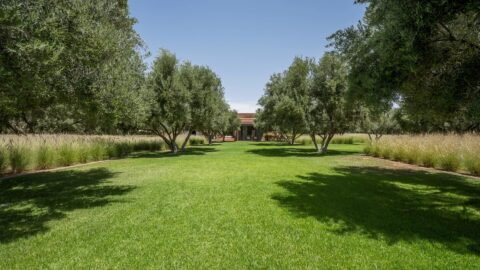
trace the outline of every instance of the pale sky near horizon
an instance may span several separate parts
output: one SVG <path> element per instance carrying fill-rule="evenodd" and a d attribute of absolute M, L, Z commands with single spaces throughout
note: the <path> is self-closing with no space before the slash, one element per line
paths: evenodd
<path fill-rule="evenodd" d="M 236 0 L 189 0 L 129 0 L 131 15 L 139 21 L 134 27 L 146 44 L 151 55 L 146 62 L 151 63 L 162 47 L 175 53 L 180 60 L 188 60 L 194 64 L 209 66 L 222 80 L 226 98 L 232 108 L 242 112 L 255 112 L 257 101 L 262 95 L 265 84 L 273 73 L 280 72 L 288 67 L 295 56 L 321 57 L 328 42 L 326 38 L 337 30 L 356 24 L 362 18 L 365 5 L 355 5 L 352 0 L 300 0 L 296 1 L 280 0 Z"/>

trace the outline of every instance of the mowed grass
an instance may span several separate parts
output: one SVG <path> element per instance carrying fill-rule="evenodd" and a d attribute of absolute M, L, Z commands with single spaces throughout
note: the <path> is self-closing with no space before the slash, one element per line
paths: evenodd
<path fill-rule="evenodd" d="M 282 269 L 478 269 L 480 264 L 480 180 L 444 173 L 408 170 L 392 166 L 393 162 L 361 156 L 362 145 L 332 145 L 329 154 L 320 157 L 310 146 L 291 146 L 265 143 L 237 142 L 195 147 L 186 154 L 175 156 L 164 153 L 140 153 L 130 158 L 94 164 L 75 169 L 30 175 L 0 181 L 0 269 Z"/>

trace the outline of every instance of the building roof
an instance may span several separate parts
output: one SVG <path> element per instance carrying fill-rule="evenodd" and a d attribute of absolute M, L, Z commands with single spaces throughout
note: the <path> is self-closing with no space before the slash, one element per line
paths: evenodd
<path fill-rule="evenodd" d="M 242 125 L 254 125 L 255 118 L 255 113 L 238 113 L 239 118 Z"/>

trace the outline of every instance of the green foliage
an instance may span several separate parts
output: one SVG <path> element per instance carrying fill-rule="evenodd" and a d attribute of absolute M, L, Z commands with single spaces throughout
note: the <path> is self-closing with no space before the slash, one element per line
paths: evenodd
<path fill-rule="evenodd" d="M 458 171 L 461 165 L 461 160 L 458 154 L 452 153 L 448 153 L 444 155 L 443 155 L 438 158 L 439 160 L 438 165 L 439 165 L 441 169 L 449 171 L 454 171 L 452 172 Z"/>
<path fill-rule="evenodd" d="M 9 150 L 8 156 L 9 158 L 9 162 L 11 169 L 14 173 L 20 173 L 26 170 L 30 164 L 30 160 L 31 152 L 26 146 L 18 145 L 10 145 Z"/>
<path fill-rule="evenodd" d="M 100 142 L 96 142 L 89 146 L 89 150 L 90 156 L 91 157 L 93 161 L 98 161 L 107 158 L 107 150 L 104 143 Z"/>
<path fill-rule="evenodd" d="M 133 147 L 130 143 L 126 142 L 116 142 L 115 145 L 117 156 L 118 157 L 124 157 L 128 156 L 132 151 L 133 153 Z"/>
<path fill-rule="evenodd" d="M 2 147 L 0 147 L 0 174 L 2 174 L 6 169 L 7 168 L 9 159 L 8 158 L 8 153 L 6 149 Z"/>
<path fill-rule="evenodd" d="M 430 1 L 362 0 L 356 2 L 368 4 L 363 21 L 356 26 L 339 31 L 330 37 L 335 48 L 348 58 L 350 68 L 349 85 L 355 99 L 364 101 L 368 107 L 387 112 L 394 101 L 399 105 L 404 116 L 403 127 L 415 132 L 424 131 L 453 131 L 462 132 L 480 129 L 480 98 L 478 91 L 480 80 L 478 73 L 480 66 L 480 20 L 478 20 L 479 3 L 475 0 L 463 1 Z"/>
<path fill-rule="evenodd" d="M 61 166 L 69 166 L 74 164 L 77 160 L 77 156 L 76 149 L 70 144 L 64 144 L 59 147 L 58 151 L 57 164 Z"/>
<path fill-rule="evenodd" d="M 45 144 L 41 144 L 36 151 L 36 162 L 35 167 L 38 169 L 47 169 L 53 167 L 55 164 L 55 152 L 53 148 L 52 150 L 52 147 Z"/>
<path fill-rule="evenodd" d="M 479 155 L 471 155 L 467 157 L 465 163 L 467 170 L 472 174 L 478 176 L 480 176 L 480 158 L 477 156 Z"/>
<path fill-rule="evenodd" d="M 275 74 L 270 77 L 270 81 L 266 85 L 265 92 L 258 102 L 262 108 L 257 111 L 256 126 L 266 131 L 272 131 L 280 133 L 282 138 L 288 143 L 293 144 L 297 138 L 306 132 L 307 119 L 306 110 L 309 97 L 309 75 L 311 71 L 312 60 L 296 57 L 288 69 L 282 73 Z"/>
<path fill-rule="evenodd" d="M 203 136 L 191 136 L 189 139 L 189 143 L 191 146 L 195 146 L 208 144 L 208 140 Z"/>
<path fill-rule="evenodd" d="M 36 1 L 14 0 L 0 1 L 0 24 L 2 28 L 0 35 L 1 42 L 0 47 L 0 97 L 0 130 L 9 130 L 17 133 L 46 131 L 51 132 L 107 132 L 111 133 L 131 131 L 143 121 L 147 108 L 144 83 L 145 66 L 140 55 L 142 42 L 133 28 L 135 20 L 129 16 L 128 5 L 123 1 L 100 0 L 96 1 L 78 1 L 74 0 L 58 1 L 40 0 Z"/>
<path fill-rule="evenodd" d="M 426 151 L 421 154 L 420 159 L 421 165 L 422 165 L 426 167 L 436 167 L 438 163 L 438 160 L 434 152 L 430 151 Z"/>
<path fill-rule="evenodd" d="M 340 137 L 336 137 L 332 138 L 332 139 L 330 143 L 335 144 L 354 144 L 355 142 L 355 138 L 351 136 L 344 136 Z"/>

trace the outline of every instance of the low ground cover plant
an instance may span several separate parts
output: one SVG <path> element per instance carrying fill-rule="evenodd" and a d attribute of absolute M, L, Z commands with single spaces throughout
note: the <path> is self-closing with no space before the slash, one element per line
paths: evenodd
<path fill-rule="evenodd" d="M 389 135 L 366 146 L 364 152 L 368 155 L 422 166 L 435 168 L 455 172 L 464 171 L 474 175 L 480 175 L 480 136 L 476 134 L 459 135 L 453 134 L 431 134 L 429 135 Z"/>

